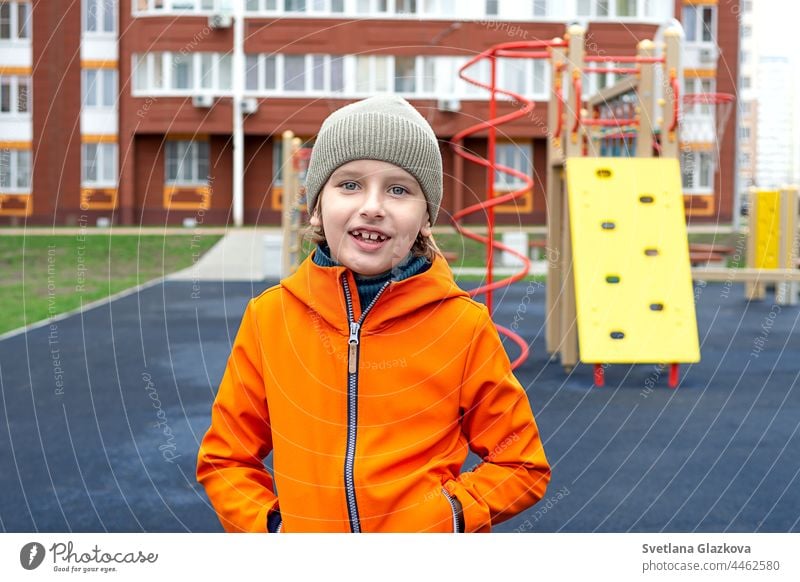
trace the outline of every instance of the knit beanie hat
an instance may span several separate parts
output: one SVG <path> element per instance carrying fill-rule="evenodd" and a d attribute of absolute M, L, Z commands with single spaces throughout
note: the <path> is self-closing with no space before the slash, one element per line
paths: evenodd
<path fill-rule="evenodd" d="M 421 187 L 427 202 L 431 226 L 435 223 L 442 200 L 443 182 L 442 160 L 436 137 L 430 125 L 415 108 L 400 96 L 382 95 L 369 98 L 343 107 L 332 113 L 323 123 L 312 150 L 306 176 L 307 209 L 313 213 L 320 192 L 332 173 L 340 166 L 352 161 L 366 159 L 382 161 L 396 165 L 414 176 Z"/>

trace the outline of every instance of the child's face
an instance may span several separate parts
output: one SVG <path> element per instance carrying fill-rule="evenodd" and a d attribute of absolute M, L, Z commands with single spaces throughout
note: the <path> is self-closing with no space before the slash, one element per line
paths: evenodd
<path fill-rule="evenodd" d="M 314 226 L 322 226 L 333 258 L 354 272 L 363 275 L 375 275 L 391 270 L 407 256 L 418 234 L 429 237 L 431 232 L 426 200 L 416 179 L 402 168 L 386 162 L 371 160 L 356 160 L 343 165 L 333 172 L 320 193 L 316 208 L 309 222 Z"/>

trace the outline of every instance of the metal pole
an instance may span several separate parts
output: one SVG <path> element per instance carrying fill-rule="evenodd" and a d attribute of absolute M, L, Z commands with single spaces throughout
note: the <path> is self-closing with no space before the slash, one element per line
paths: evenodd
<path fill-rule="evenodd" d="M 234 226 L 241 227 L 244 221 L 244 133 L 243 127 L 242 104 L 244 89 L 244 21 L 243 0 L 233 0 L 233 20 L 234 24 L 233 57 L 232 61 L 233 101 L 233 215 Z"/>

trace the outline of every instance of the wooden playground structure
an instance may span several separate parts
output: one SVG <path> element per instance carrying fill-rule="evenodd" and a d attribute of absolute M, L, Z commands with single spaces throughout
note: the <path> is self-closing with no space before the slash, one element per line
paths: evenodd
<path fill-rule="evenodd" d="M 586 54 L 585 29 L 572 24 L 561 39 L 501 43 L 471 58 L 460 70 L 461 79 L 490 91 L 488 120 L 469 127 L 452 137 L 454 153 L 487 169 L 487 200 L 456 212 L 452 219 L 458 233 L 487 245 L 486 281 L 470 295 L 483 295 L 491 312 L 493 291 L 525 278 L 530 268 L 529 256 L 494 240 L 494 207 L 524 195 L 534 184 L 530 176 L 495 162 L 496 127 L 532 113 L 534 101 L 497 85 L 497 62 L 499 58 L 544 59 L 550 62 L 551 90 L 547 120 L 547 224 L 546 347 L 569 373 L 579 362 L 594 364 L 594 385 L 603 386 L 605 365 L 616 363 L 655 363 L 669 366 L 669 386 L 679 385 L 679 364 L 699 362 L 700 354 L 692 280 L 744 282 L 748 299 L 764 298 L 767 283 L 775 284 L 776 302 L 797 304 L 799 275 L 796 244 L 798 202 L 796 186 L 768 192 L 752 191 L 746 268 L 694 266 L 714 260 L 724 261 L 731 248 L 688 244 L 680 168 L 682 104 L 716 107 L 718 141 L 735 99 L 727 94 L 682 95 L 680 62 L 682 31 L 677 24 L 663 30 L 663 43 L 641 40 L 634 56 Z M 300 259 L 300 185 L 310 152 L 288 131 L 283 138 L 283 175 L 284 275 L 293 271 Z M 513 276 L 495 282 L 492 269 L 495 249 L 517 256 L 523 266 Z M 583 78 L 592 73 L 614 73 L 621 80 L 584 99 Z M 495 196 L 494 171 L 507 172 L 525 184 L 519 190 Z M 463 147 L 465 138 L 479 132 L 488 136 L 488 158 L 483 158 Z M 487 216 L 487 235 L 472 232 L 461 223 L 464 217 L 477 211 Z M 517 344 L 522 352 L 512 365 L 519 366 L 529 354 L 526 340 L 498 325 L 498 330 Z M 488 59 L 490 75 L 488 83 L 468 76 L 470 66 Z M 497 114 L 500 99 L 519 105 L 511 113 Z"/>

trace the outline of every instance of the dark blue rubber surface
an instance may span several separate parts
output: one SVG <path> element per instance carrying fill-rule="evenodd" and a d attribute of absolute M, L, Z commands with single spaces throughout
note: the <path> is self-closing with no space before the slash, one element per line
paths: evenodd
<path fill-rule="evenodd" d="M 580 365 L 569 375 L 544 352 L 544 287 L 519 283 L 506 293 L 496 295 L 496 319 L 504 326 L 521 317 L 519 329 L 532 346 L 532 356 L 516 373 L 529 394 L 554 472 L 546 498 L 531 510 L 496 527 L 496 531 L 733 531 L 800 531 L 800 390 L 797 386 L 800 363 L 800 308 L 774 306 L 772 301 L 745 303 L 740 285 L 695 287 L 703 362 L 683 368 L 680 388 L 667 388 L 667 371 L 652 365 L 608 367 L 605 388 L 593 388 L 591 366 Z M 0 343 L 0 487 L 0 530 L 12 532 L 222 531 L 194 474 L 197 446 L 209 423 L 210 407 L 246 302 L 267 285 L 236 284 L 167 282 Z"/>

